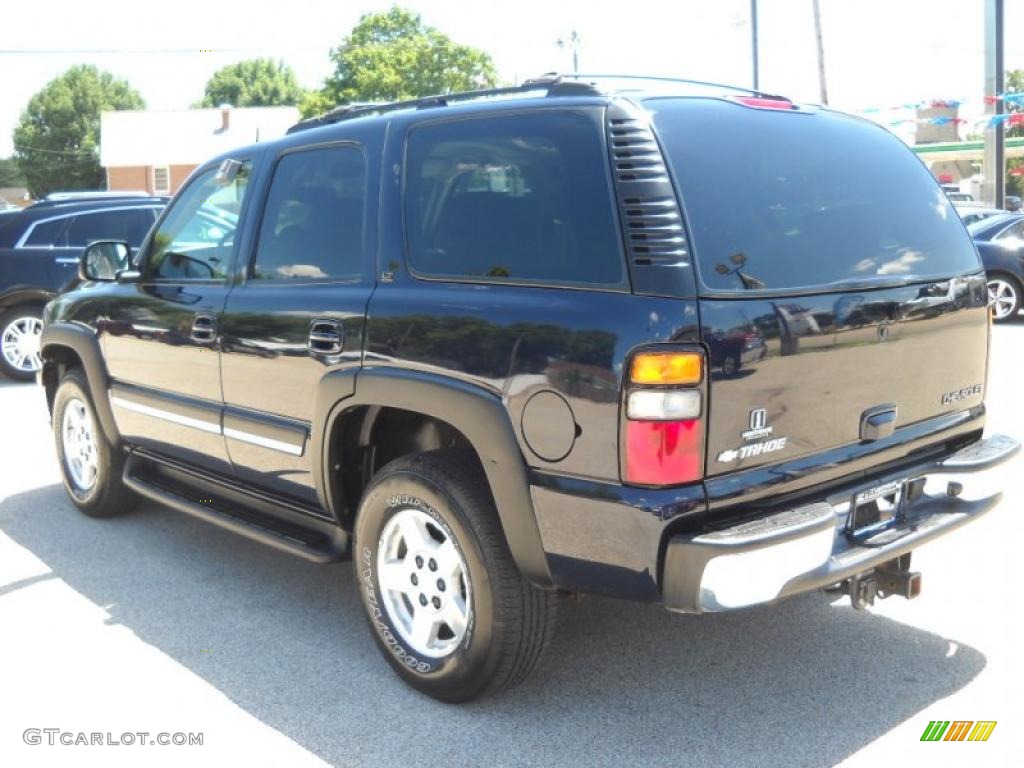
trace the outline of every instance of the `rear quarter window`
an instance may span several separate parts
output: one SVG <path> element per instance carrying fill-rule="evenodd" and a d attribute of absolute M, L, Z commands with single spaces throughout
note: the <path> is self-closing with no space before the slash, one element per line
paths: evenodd
<path fill-rule="evenodd" d="M 625 285 L 625 268 L 600 125 L 582 113 L 549 112 L 464 119 L 415 127 L 407 139 L 405 196 L 404 200 L 408 259 L 411 270 L 420 276 L 478 281 L 548 284 L 578 284 L 619 288 Z"/>
<path fill-rule="evenodd" d="M 710 99 L 654 99 L 646 101 L 683 199 L 701 283 L 705 292 L 768 291 L 895 283 L 946 277 L 980 269 L 978 258 L 956 211 L 929 172 L 901 141 L 878 126 L 823 110 L 808 113 L 758 109 Z"/>

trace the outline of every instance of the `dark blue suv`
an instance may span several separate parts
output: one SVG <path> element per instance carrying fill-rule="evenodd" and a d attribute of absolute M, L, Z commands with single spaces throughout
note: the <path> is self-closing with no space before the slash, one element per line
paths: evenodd
<path fill-rule="evenodd" d="M 112 238 L 126 241 L 138 247 L 166 203 L 166 199 L 138 195 L 117 197 L 106 194 L 101 196 L 39 202 L 19 212 L 0 215 L 0 371 L 16 380 L 31 380 L 40 366 L 39 351 L 42 306 L 77 276 L 77 266 L 82 251 L 90 242 Z"/>

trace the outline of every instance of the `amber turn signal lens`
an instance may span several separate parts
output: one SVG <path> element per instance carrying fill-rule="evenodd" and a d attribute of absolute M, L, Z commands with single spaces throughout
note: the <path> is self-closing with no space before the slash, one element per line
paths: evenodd
<path fill-rule="evenodd" d="M 641 353 L 634 356 L 631 368 L 631 383 L 651 385 L 683 385 L 698 384 L 702 379 L 702 356 L 697 353 L 687 352 L 685 353 Z"/>

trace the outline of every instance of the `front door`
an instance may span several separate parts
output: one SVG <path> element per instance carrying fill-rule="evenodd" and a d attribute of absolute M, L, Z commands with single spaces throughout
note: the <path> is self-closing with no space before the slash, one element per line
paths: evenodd
<path fill-rule="evenodd" d="M 218 329 L 228 287 L 240 216 L 244 214 L 251 166 L 248 160 L 226 162 L 197 173 L 173 203 L 145 245 L 138 261 L 143 275 L 136 283 L 118 283 L 110 298 L 101 331 L 111 384 L 111 400 L 119 431 L 131 443 L 220 472 L 231 471 L 221 426 L 223 403 L 221 396 Z"/>
<path fill-rule="evenodd" d="M 310 440 L 318 381 L 330 371 L 361 365 L 366 305 L 373 289 L 372 250 L 377 179 L 376 163 L 369 159 L 379 157 L 380 148 L 349 142 L 284 152 L 275 163 L 251 260 L 239 266 L 242 273 L 227 300 L 221 330 L 223 338 L 222 377 L 225 403 L 224 430 L 229 456 L 241 480 L 307 502 L 316 501 Z"/>

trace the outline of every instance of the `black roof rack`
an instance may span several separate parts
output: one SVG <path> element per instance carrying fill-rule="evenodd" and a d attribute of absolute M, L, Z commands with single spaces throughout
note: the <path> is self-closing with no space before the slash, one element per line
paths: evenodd
<path fill-rule="evenodd" d="M 622 80 L 676 83 L 735 91 L 766 99 L 790 101 L 782 96 L 740 86 L 698 80 L 670 77 L 617 74 L 563 73 L 547 73 L 539 77 L 527 80 L 519 85 L 435 95 L 408 100 L 386 103 L 350 103 L 331 110 L 323 115 L 301 121 L 288 129 L 287 134 L 338 122 L 356 117 L 414 108 L 418 109 L 445 106 L 454 102 L 509 95 L 521 94 L 542 90 L 550 97 L 565 96 L 592 96 L 607 93 L 595 83 L 583 81 L 606 80 Z"/>
<path fill-rule="evenodd" d="M 741 86 L 708 81 L 662 76 L 652 76 L 620 74 L 570 73 L 559 75 L 564 79 L 611 80 L 623 80 L 677 83 L 712 88 L 717 88 L 746 93 L 760 98 L 789 101 L 783 96 Z"/>
<path fill-rule="evenodd" d="M 435 95 L 402 101 L 386 103 L 353 103 L 340 106 L 320 116 L 301 121 L 287 130 L 288 134 L 371 114 L 379 114 L 406 109 L 417 109 L 444 106 L 454 102 L 467 101 L 484 98 L 528 93 L 543 90 L 547 96 L 587 96 L 600 95 L 602 91 L 590 83 L 579 82 L 575 77 L 570 78 L 550 72 L 541 77 L 527 80 L 519 85 Z"/>

